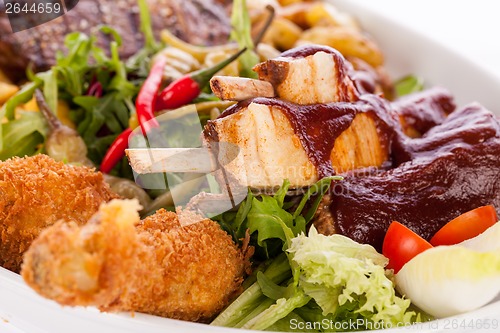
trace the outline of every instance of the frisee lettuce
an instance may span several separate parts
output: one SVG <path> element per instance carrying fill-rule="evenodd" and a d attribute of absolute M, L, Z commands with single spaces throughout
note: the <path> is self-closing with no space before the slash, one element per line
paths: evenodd
<path fill-rule="evenodd" d="M 380 323 L 387 327 L 393 327 L 400 323 L 407 324 L 412 322 L 416 316 L 416 312 L 408 311 L 411 301 L 397 296 L 392 281 L 387 277 L 388 272 L 384 268 L 388 261 L 383 255 L 378 253 L 373 247 L 365 244 L 360 244 L 342 235 L 335 235 L 327 236 L 319 234 L 313 226 L 308 235 L 302 234 L 292 240 L 292 245 L 287 251 L 292 254 L 292 261 L 300 267 L 299 287 L 319 305 L 323 315 L 334 315 L 337 321 L 343 320 L 337 311 L 344 305 L 354 306 L 355 310 L 351 313 L 357 317 L 348 319 L 360 319 L 364 322 Z"/>

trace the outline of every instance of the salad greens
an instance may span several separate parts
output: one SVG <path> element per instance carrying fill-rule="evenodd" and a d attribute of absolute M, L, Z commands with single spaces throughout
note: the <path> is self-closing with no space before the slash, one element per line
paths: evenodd
<path fill-rule="evenodd" d="M 355 330 L 393 327 L 422 320 L 420 314 L 410 308 L 410 300 L 397 296 L 392 279 L 392 271 L 383 269 L 389 260 L 370 246 L 361 244 L 341 235 L 326 236 L 319 234 L 312 225 L 306 237 L 306 227 L 314 215 L 323 196 L 328 190 L 331 182 L 342 178 L 330 177 L 320 181 L 305 194 L 300 201 L 286 201 L 289 184 L 287 180 L 274 196 L 264 195 L 255 196 L 250 193 L 236 214 L 226 213 L 217 218 L 238 239 L 243 237 L 247 228 L 260 256 L 267 259 L 245 283 L 246 290 L 214 320 L 211 325 L 261 330 L 304 331 L 335 331 L 355 323 Z"/>
<path fill-rule="evenodd" d="M 313 298 L 322 311 L 322 315 L 332 315 L 337 322 L 347 319 L 367 323 L 382 323 L 388 327 L 392 327 L 400 323 L 411 323 L 416 313 L 408 310 L 410 304 L 410 300 L 396 296 L 394 286 L 390 278 L 390 272 L 384 269 L 389 260 L 377 252 L 372 246 L 357 243 L 349 238 L 341 235 L 323 236 L 311 227 L 308 236 L 300 235 L 292 240 L 292 245 L 287 251 L 293 254 L 292 259 L 301 269 L 299 284 L 306 294 Z M 347 313 L 346 308 L 355 310 Z"/>
<path fill-rule="evenodd" d="M 0 110 L 0 119 L 6 118 L 8 122 L 3 122 L 0 126 L 0 156 L 2 160 L 15 156 L 31 155 L 39 151 L 39 146 L 45 139 L 47 130 L 43 118 L 40 113 L 26 112 L 20 113 L 15 120 L 15 110 L 18 105 L 28 102 L 32 97 L 37 87 L 41 85 L 41 82 L 33 82 L 26 85 L 15 95 L 6 102 Z"/>
<path fill-rule="evenodd" d="M 247 9 L 246 0 L 233 0 L 233 8 L 231 20 L 232 30 L 230 38 L 238 43 L 239 48 L 247 48 L 247 51 L 239 58 L 240 68 L 240 75 L 244 77 L 257 78 L 257 74 L 251 69 L 260 61 L 258 56 L 254 51 L 255 46 L 252 40 L 251 33 L 251 23 L 249 14 Z"/>
<path fill-rule="evenodd" d="M 149 62 L 160 46 L 154 39 L 151 28 L 151 23 L 145 0 L 139 0 L 141 28 L 145 36 L 145 47 L 126 62 L 120 59 L 118 50 L 122 42 L 120 35 L 113 29 L 105 25 L 99 29 L 99 33 L 108 34 L 112 40 L 108 51 L 97 46 L 97 35 L 88 36 L 79 32 L 67 34 L 65 41 L 66 53 L 59 52 L 56 57 L 56 64 L 48 71 L 35 74 L 28 71 L 27 76 L 32 81 L 27 84 L 0 109 L 0 117 L 9 120 L 0 126 L 0 156 L 2 160 L 15 156 L 33 155 L 44 151 L 44 145 L 48 129 L 40 113 L 34 112 L 16 112 L 17 108 L 31 100 L 36 88 L 42 89 L 47 103 L 55 114 L 58 110 L 58 101 L 64 101 L 70 108 L 69 116 L 88 147 L 88 157 L 94 164 L 99 165 L 109 146 L 124 129 L 129 127 L 129 120 L 135 113 L 134 101 L 143 82 L 148 73 Z M 124 160 L 113 173 L 130 178 L 133 174 Z M 15 128 L 15 135 L 11 134 Z"/>

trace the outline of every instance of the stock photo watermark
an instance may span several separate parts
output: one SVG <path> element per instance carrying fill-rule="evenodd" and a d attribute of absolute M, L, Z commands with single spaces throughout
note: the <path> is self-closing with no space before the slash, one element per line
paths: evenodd
<path fill-rule="evenodd" d="M 7 16 L 13 33 L 18 32 L 36 27 L 62 16 L 73 8 L 78 4 L 79 0 L 3 0 L 3 8 L 1 8 Z"/>
<path fill-rule="evenodd" d="M 378 322 L 373 322 L 363 318 L 346 321 L 336 321 L 328 319 L 324 319 L 316 322 L 306 322 L 295 319 L 290 319 L 289 326 L 291 331 L 296 331 L 313 330 L 329 332 L 345 332 L 369 330 L 380 330 L 394 328 L 401 328 L 417 332 L 430 331 L 471 332 L 497 332 L 500 327 L 500 320 L 491 318 L 471 319 L 444 319 L 411 324 L 400 323 L 396 324 Z"/>

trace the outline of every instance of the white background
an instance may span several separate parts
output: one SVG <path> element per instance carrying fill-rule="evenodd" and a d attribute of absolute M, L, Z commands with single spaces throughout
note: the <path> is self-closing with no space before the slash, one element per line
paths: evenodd
<path fill-rule="evenodd" d="M 407 26 L 426 35 L 455 50 L 462 55 L 474 60 L 489 71 L 500 77 L 500 1 L 496 0 L 352 0 L 377 11 L 382 12 L 398 22 L 403 22 Z"/>

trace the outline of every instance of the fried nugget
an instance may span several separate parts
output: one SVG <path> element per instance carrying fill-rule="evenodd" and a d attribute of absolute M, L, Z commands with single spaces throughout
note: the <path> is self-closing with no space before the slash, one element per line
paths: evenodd
<path fill-rule="evenodd" d="M 23 254 L 42 230 L 61 219 L 73 221 L 78 224 L 83 224 L 97 211 L 101 203 L 106 202 L 117 197 L 105 182 L 102 175 L 87 167 L 72 166 L 57 162 L 45 155 L 38 155 L 33 157 L 13 158 L 0 163 L 0 265 L 15 272 L 19 272 Z"/>
<path fill-rule="evenodd" d="M 137 211 L 141 206 L 134 200 L 114 200 L 103 205 L 87 224 L 81 227 L 72 222 L 64 223 L 60 222 L 44 231 L 26 253 L 22 271 L 23 279 L 37 292 L 64 305 L 77 306 L 96 306 L 102 311 L 132 311 L 152 314 L 176 319 L 206 322 L 226 306 L 240 288 L 248 261 L 243 251 L 236 246 L 232 239 L 217 223 L 207 219 L 187 226 L 181 226 L 176 214 L 162 209 L 141 222 Z"/>

